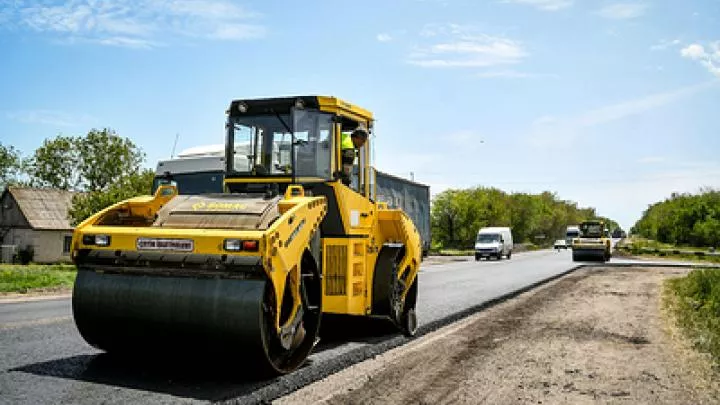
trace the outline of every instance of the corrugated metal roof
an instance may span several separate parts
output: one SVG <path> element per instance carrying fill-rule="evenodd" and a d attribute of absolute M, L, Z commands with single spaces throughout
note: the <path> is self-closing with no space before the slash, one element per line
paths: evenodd
<path fill-rule="evenodd" d="M 62 230 L 69 230 L 73 229 L 68 218 L 68 210 L 71 205 L 74 192 L 56 189 L 40 188 L 9 187 L 8 190 L 15 200 L 23 214 L 30 224 L 35 229 Z"/>

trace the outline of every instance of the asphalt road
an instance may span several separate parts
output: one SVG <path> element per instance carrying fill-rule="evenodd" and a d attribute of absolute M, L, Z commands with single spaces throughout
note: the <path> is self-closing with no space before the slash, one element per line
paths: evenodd
<path fill-rule="evenodd" d="M 4 304 L 0 304 L 0 328 L 10 327 L 11 326 L 16 327 L 22 325 L 30 325 L 34 323 L 45 323 L 52 322 L 57 320 L 70 319 L 71 315 L 71 304 L 69 298 L 63 298 L 59 299 L 54 299 Z"/>
<path fill-rule="evenodd" d="M 0 346 L 4 355 L 0 358 L 0 403 L 26 404 L 91 403 L 191 403 L 224 400 L 250 402 L 273 398 L 388 348 L 404 343 L 405 338 L 392 333 L 384 336 L 366 336 L 361 332 L 351 331 L 324 339 L 313 354 L 309 365 L 290 375 L 270 381 L 255 381 L 247 377 L 239 377 L 231 370 L 216 370 L 209 364 L 185 364 L 181 355 L 169 363 L 156 361 L 120 358 L 101 353 L 85 343 L 73 324 L 69 298 L 21 303 L 0 303 Z M 493 261 L 467 261 L 424 266 L 420 274 L 418 313 L 421 329 L 447 322 L 452 318 L 497 297 L 576 267 L 569 251 L 539 251 L 513 255 L 511 260 Z"/>

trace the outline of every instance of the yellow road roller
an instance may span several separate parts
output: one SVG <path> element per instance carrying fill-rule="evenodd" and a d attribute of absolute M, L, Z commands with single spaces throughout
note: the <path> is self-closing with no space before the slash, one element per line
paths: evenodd
<path fill-rule="evenodd" d="M 304 96 L 232 101 L 227 112 L 224 193 L 182 196 L 169 178 L 152 196 L 139 196 L 112 205 L 79 224 L 73 235 L 72 256 L 78 270 L 72 298 L 73 316 L 79 332 L 88 343 L 110 353 L 201 353 L 239 361 L 242 366 L 267 375 L 287 374 L 302 365 L 317 342 L 322 314 L 338 314 L 348 319 L 375 318 L 392 321 L 402 333 L 411 336 L 417 331 L 416 305 L 422 248 L 420 236 L 411 219 L 403 212 L 375 200 L 374 170 L 371 163 L 373 116 L 369 111 L 334 97 Z M 357 131 L 364 132 L 366 142 L 347 143 Z"/>
<path fill-rule="evenodd" d="M 604 226 L 604 221 L 598 220 L 589 220 L 582 222 L 579 226 L 579 236 L 572 241 L 572 252 L 573 261 L 584 261 L 591 260 L 604 262 L 610 260 L 612 247 L 608 232 Z"/>

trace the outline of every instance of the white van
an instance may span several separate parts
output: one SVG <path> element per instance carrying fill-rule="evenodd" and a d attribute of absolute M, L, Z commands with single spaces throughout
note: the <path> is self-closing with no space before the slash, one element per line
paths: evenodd
<path fill-rule="evenodd" d="M 475 260 L 478 261 L 483 257 L 494 257 L 500 260 L 504 254 L 510 260 L 513 247 L 513 241 L 510 227 L 487 227 L 480 229 L 477 235 L 475 246 Z"/>
<path fill-rule="evenodd" d="M 580 234 L 580 229 L 578 225 L 571 225 L 566 227 L 566 236 L 565 238 L 567 247 L 571 247 L 573 239 L 578 238 L 579 238 Z"/>

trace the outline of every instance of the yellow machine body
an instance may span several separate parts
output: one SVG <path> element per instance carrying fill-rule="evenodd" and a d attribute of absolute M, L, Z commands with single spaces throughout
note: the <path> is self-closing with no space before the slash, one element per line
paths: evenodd
<path fill-rule="evenodd" d="M 322 313 L 385 318 L 395 323 L 405 334 L 412 335 L 416 329 L 417 275 L 422 255 L 421 238 L 411 219 L 402 211 L 374 201 L 373 169 L 370 165 L 370 139 L 358 149 L 353 184 L 341 182 L 341 133 L 362 126 L 372 131 L 373 118 L 371 112 L 333 97 L 307 96 L 303 97 L 232 101 L 228 114 L 226 193 L 195 196 L 180 196 L 170 180 L 151 196 L 136 197 L 111 206 L 78 224 L 73 237 L 72 256 L 79 270 L 72 300 L 76 324 L 86 341 L 111 353 L 142 344 L 153 350 L 174 346 L 176 340 L 221 353 L 226 352 L 252 361 L 270 374 L 288 373 L 300 366 L 316 343 Z"/>
<path fill-rule="evenodd" d="M 598 220 L 583 221 L 580 225 L 580 235 L 572 241 L 573 261 L 590 260 L 602 261 L 604 262 L 609 260 L 611 256 L 612 246 L 612 242 L 604 225 L 604 221 Z"/>

